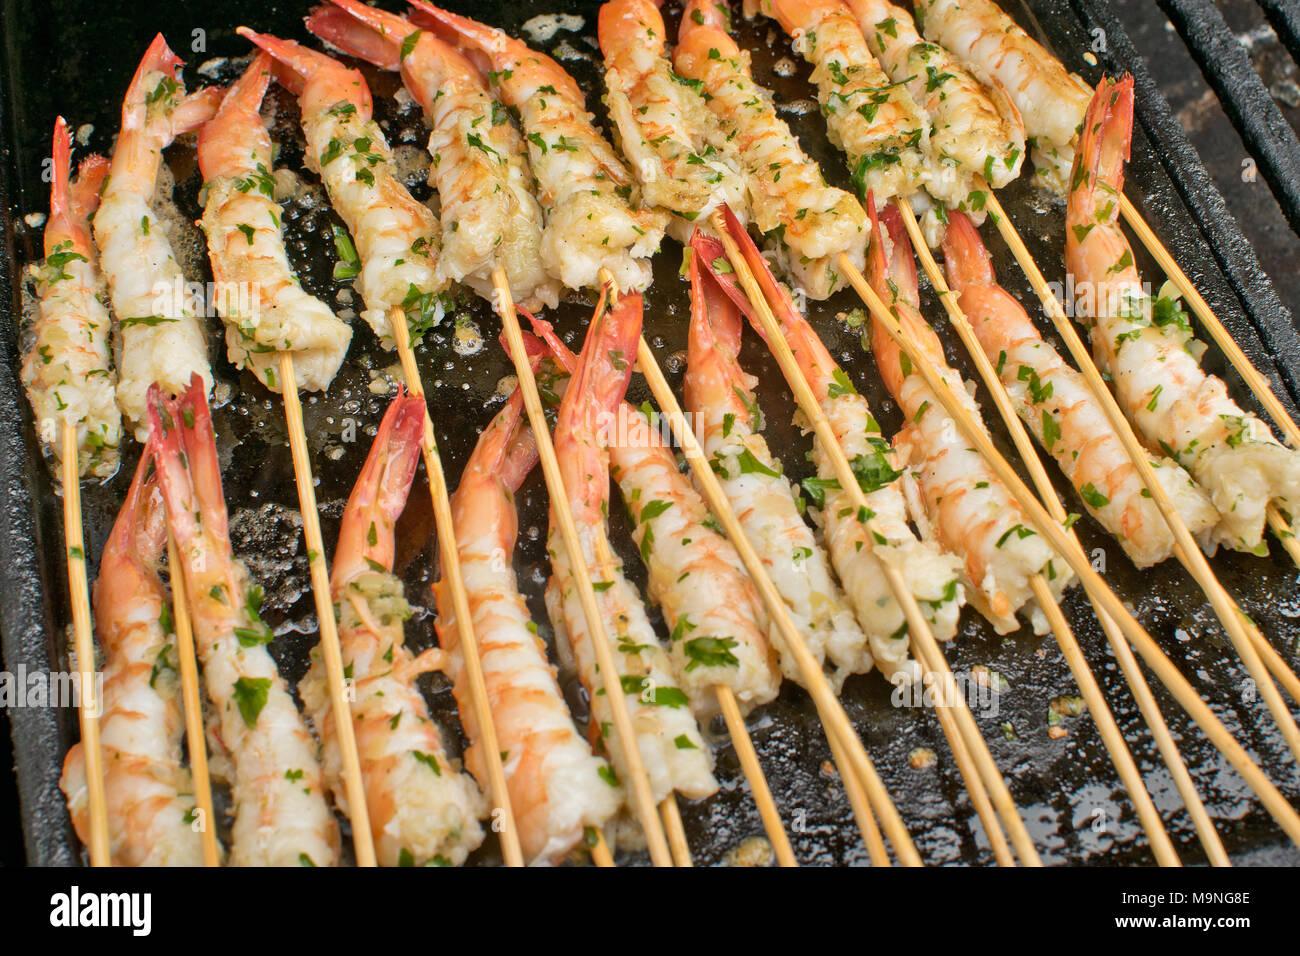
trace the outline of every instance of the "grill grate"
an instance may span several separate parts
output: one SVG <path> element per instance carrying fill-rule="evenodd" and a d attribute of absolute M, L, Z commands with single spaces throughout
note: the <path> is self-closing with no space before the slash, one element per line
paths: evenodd
<path fill-rule="evenodd" d="M 1159 0 L 1159 4 L 1169 17 L 1251 153 L 1255 156 L 1292 229 L 1300 233 L 1300 142 L 1252 66 L 1248 53 L 1228 26 L 1219 10 L 1208 0 Z M 1282 24 L 1281 34 L 1288 37 L 1288 47 L 1295 56 L 1298 43 L 1296 29 L 1300 24 L 1300 8 L 1294 0 L 1272 0 L 1263 4 L 1273 21 Z"/>

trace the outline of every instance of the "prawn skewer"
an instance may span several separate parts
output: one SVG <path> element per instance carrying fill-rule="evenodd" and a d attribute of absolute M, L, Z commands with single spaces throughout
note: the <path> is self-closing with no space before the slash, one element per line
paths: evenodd
<path fill-rule="evenodd" d="M 244 569 L 231 552 L 215 442 L 202 378 L 195 372 L 189 388 L 177 399 L 163 397 L 160 385 L 150 388 L 149 409 L 160 484 L 168 519 L 184 564 L 185 597 L 192 612 L 196 645 L 204 667 L 205 685 L 218 717 L 217 740 L 233 765 L 232 795 L 235 809 L 230 860 L 232 865 L 333 865 L 338 859 L 338 830 L 326 802 L 316 746 L 267 648 L 274 635 L 260 617 L 261 586 L 251 585 Z"/>
<path fill-rule="evenodd" d="M 688 479 L 678 469 L 676 459 L 652 420 L 617 396 L 609 396 L 601 414 L 608 420 L 620 421 L 620 440 L 609 445 L 610 473 L 620 487 L 633 529 L 632 535 L 647 568 L 649 598 L 662 608 L 671 635 L 668 651 L 676 679 L 687 694 L 692 709 L 702 722 L 719 714 L 720 702 L 712 689 L 719 685 L 729 689 L 744 712 L 775 698 L 781 681 L 766 634 L 769 624 L 758 595 L 731 543 L 716 529 L 716 521 Z M 534 318 L 533 325 L 558 360 L 572 375 L 578 362 L 548 324 Z"/>
<path fill-rule="evenodd" d="M 728 204 L 743 222 L 748 218 L 747 190 L 736 152 L 698 92 L 674 74 L 665 53 L 665 27 L 655 0 L 609 0 L 600 7 L 598 36 L 605 59 L 606 102 L 623 150 L 641 183 L 643 202 L 670 210 L 674 215 L 670 231 L 681 241 L 687 241 L 696 221 L 705 224 L 722 203 Z"/>
<path fill-rule="evenodd" d="M 108 172 L 108 161 L 95 154 L 82 159 L 75 181 L 71 176 L 70 139 L 64 119 L 57 118 L 53 139 L 53 177 L 50 214 L 43 236 L 45 260 L 36 273 L 39 311 L 30 348 L 24 356 L 21 375 L 32 407 L 40 440 L 60 461 L 63 451 L 60 430 L 66 426 L 76 430 L 74 474 L 108 478 L 118 470 L 122 427 L 116 400 L 117 377 L 110 358 L 111 317 L 101 298 L 106 288 L 91 235 L 90 219 L 98 207 L 100 190 Z"/>
<path fill-rule="evenodd" d="M 898 597 L 893 594 L 883 567 L 893 568 L 905 579 L 908 593 L 923 604 L 928 625 L 941 640 L 952 639 L 965 592 L 959 581 L 959 561 L 930 541 L 918 539 L 909 525 L 912 517 L 902 485 L 909 481 L 863 398 L 768 271 L 759 253 L 737 222 L 729 233 L 774 310 L 783 339 L 793 354 L 835 436 L 836 444 L 853 464 L 854 483 L 864 497 L 865 515 L 853 500 L 854 492 L 841 486 L 830 451 L 818 433 L 813 450 L 819 478 L 806 486 L 825 516 L 827 548 L 868 641 L 838 666 L 851 672 L 866 671 L 874 664 L 889 681 L 911 683 L 920 677 L 920 667 L 908 657 L 908 626 Z M 763 335 L 753 306 L 734 273 L 721 268 L 729 259 L 718 241 L 699 234 L 693 242 L 694 255 Z"/>
<path fill-rule="evenodd" d="M 1211 498 L 1222 519 L 1205 537 L 1210 552 L 1219 544 L 1246 552 L 1266 548 L 1262 538 L 1268 504 L 1300 499 L 1300 453 L 1281 445 L 1264 422 L 1242 409 L 1228 396 L 1224 382 L 1200 369 L 1198 348 L 1186 316 L 1175 298 L 1145 296 L 1129 245 L 1118 224 L 1119 209 L 1115 197 L 1121 193 L 1132 125 L 1132 78 L 1116 83 L 1103 81 L 1089 111 L 1089 124 L 1083 135 L 1067 208 L 1066 265 L 1079 281 L 1091 283 L 1094 295 L 1079 304 L 1089 328 L 1096 363 L 1111 374 L 1116 398 L 1145 441 L 1182 463 Z"/>
<path fill-rule="evenodd" d="M 461 566 L 469 599 L 499 746 L 505 754 L 506 776 L 523 854 L 529 862 L 557 862 L 578 844 L 587 828 L 598 830 L 618 811 L 621 793 L 604 759 L 594 755 L 575 727 L 540 638 L 517 586 L 512 564 L 517 525 L 513 495 L 539 458 L 532 433 L 522 426 L 523 395 L 517 390 L 480 437 L 451 501 Z M 439 611 L 437 626 L 463 723 L 471 743 L 465 758 L 467 767 L 486 786 L 482 739 L 468 697 L 459 627 L 445 578 L 435 586 Z"/>
<path fill-rule="evenodd" d="M 996 282 L 990 257 L 971 221 L 961 213 L 953 212 L 943 244 L 948 281 L 986 357 L 996 363 L 999 376 L 1018 413 L 1040 444 L 1049 452 L 1073 484 L 1087 510 L 1116 538 L 1137 567 L 1147 567 L 1169 558 L 1177 545 L 1114 430 L 1110 426 L 1082 375 L 1067 365 L 1038 332 L 1021 305 Z M 1198 535 L 1220 519 L 1210 500 L 1178 463 L 1166 457 L 1150 462 L 1191 533 Z"/>
<path fill-rule="evenodd" d="M 421 673 L 442 667 L 442 653 L 432 650 L 416 656 L 404 645 L 403 624 L 412 612 L 393 569 L 396 521 L 402 512 L 417 465 L 425 406 L 422 397 L 408 397 L 400 391 L 383 418 L 369 455 L 345 508 L 332 565 L 331 590 L 338 617 L 343 662 L 352 677 L 356 701 L 351 708 L 378 861 L 383 865 L 461 863 L 485 836 L 478 820 L 487 814 L 483 799 L 474 783 L 450 764 L 441 735 L 414 680 Z M 342 764 L 336 725 L 327 688 L 327 676 L 319 651 L 314 651 L 311 669 L 298 687 L 322 741 L 324 776 L 337 804 L 347 807 L 347 794 L 339 775 Z"/>
<path fill-rule="evenodd" d="M 990 0 L 913 0 L 917 21 L 926 37 L 955 54 L 987 87 L 1003 87 L 1020 113 L 1040 182 L 1059 193 L 1065 194 L 1079 134 L 1092 89 L 1082 78 L 1067 71 L 1063 65 Z"/>
<path fill-rule="evenodd" d="M 869 48 L 859 24 L 843 0 L 763 0 L 760 11 L 777 20 L 792 40 L 795 50 L 814 67 L 810 80 L 816 85 L 830 140 L 847 155 L 853 180 L 861 198 L 871 192 L 882 202 L 896 195 L 909 195 L 938 174 L 930 146 L 931 122 L 926 110 L 914 99 L 906 83 L 892 81 Z"/>
<path fill-rule="evenodd" d="M 167 592 L 158 573 L 168 534 L 150 443 L 145 450 L 102 555 L 95 590 L 95 617 L 105 656 L 101 739 L 105 754 L 103 783 L 106 796 L 112 864 L 127 866 L 197 866 L 204 862 L 200 836 L 191 824 L 195 812 L 193 779 L 182 761 L 182 718 L 177 653 Z M 86 741 L 69 749 L 60 781 L 77 835 L 90 846 Z M 214 821 L 204 820 L 204 827 L 214 827 Z"/>
<path fill-rule="evenodd" d="M 360 314 L 387 348 L 395 345 L 389 310 L 400 307 L 413 327 L 414 338 L 442 320 L 445 308 L 442 295 L 447 284 L 437 265 L 442 233 L 433 211 L 410 195 L 394 169 L 391 150 L 374 118 L 370 92 L 360 72 L 348 69 L 331 57 L 286 40 L 240 27 L 237 32 L 270 54 L 284 69 L 276 75 L 298 96 L 307 145 L 306 164 L 322 178 L 331 203 L 346 223 L 361 263 L 356 282 L 366 307 Z"/>
<path fill-rule="evenodd" d="M 344 360 L 353 332 L 322 300 L 303 291 L 288 261 L 281 228 L 283 208 L 274 200 L 272 142 L 260 116 L 260 104 L 271 77 L 272 57 L 260 53 L 226 94 L 216 115 L 199 131 L 198 157 L 206 188 L 206 203 L 202 222 L 217 287 L 240 291 L 240 295 L 218 295 L 215 301 L 226 327 L 228 357 L 239 368 L 248 367 L 271 391 L 280 391 L 285 384 L 277 378 L 280 353 L 290 353 L 300 388 L 325 391 Z"/>
<path fill-rule="evenodd" d="M 600 569 L 602 584 L 597 596 L 606 635 L 616 653 L 614 659 L 628 709 L 636 721 L 636 743 L 650 780 L 655 804 L 676 791 L 695 799 L 718 789 L 712 773 L 713 758 L 674 676 L 670 659 L 659 644 L 638 593 L 619 568 L 600 559 L 599 539 L 603 538 L 609 491 L 609 451 L 597 428 L 599 411 L 621 400 L 631 374 L 630 356 L 640 335 L 641 296 L 627 292 L 613 308 L 592 320 L 579 364 L 561 402 L 555 433 L 555 447 L 587 563 Z M 591 632 L 578 600 L 573 566 L 566 549 L 552 548 L 552 574 L 546 593 L 549 617 L 574 661 L 592 702 L 593 734 L 610 755 L 621 780 L 628 776 L 628 763 L 623 741 L 602 734 L 611 717 L 593 644 L 603 636 Z M 553 536 L 557 506 L 552 503 Z"/>
<path fill-rule="evenodd" d="M 388 70 L 400 71 L 404 85 L 421 106 L 432 131 L 427 145 L 430 156 L 429 181 L 438 193 L 442 230 L 438 270 L 448 281 L 463 282 L 485 299 L 493 296 L 493 269 L 503 269 L 514 299 L 533 309 L 558 303 L 558 282 L 547 274 L 541 258 L 543 212 L 534 194 L 536 187 L 523 141 L 502 105 L 491 97 L 476 67 L 456 48 L 399 16 L 353 0 L 330 0 L 333 6 L 320 6 L 306 19 L 308 29 L 331 44 Z"/>
<path fill-rule="evenodd" d="M 842 286 L 844 280 L 835 259 L 842 253 L 859 267 L 863 266 L 868 227 L 865 211 L 851 194 L 826 184 L 819 166 L 807 156 L 784 120 L 777 115 L 770 92 L 755 83 L 749 70 L 749 53 L 739 49 L 729 33 L 726 0 L 687 0 L 674 53 L 674 65 L 680 76 L 699 86 L 724 138 L 732 142 L 746 175 L 750 215 L 783 272 L 797 282 L 812 299 L 823 299 Z"/>
<path fill-rule="evenodd" d="M 916 471 L 937 536 L 964 561 L 969 598 L 1001 635 L 1018 629 L 1016 615 L 1033 597 L 1032 577 L 1042 574 L 1048 581 L 1055 601 L 1073 578 L 1044 540 L 1031 527 L 1026 515 L 981 457 L 940 413 L 940 401 L 879 321 L 873 321 L 871 336 L 872 353 L 885 384 L 897 400 L 908 422 L 897 440 Z M 897 209 L 889 206 L 882 215 L 883 223 L 873 223 L 873 245 L 868 258 L 868 279 L 922 355 L 930 370 L 947 383 L 953 395 L 964 404 L 969 418 L 983 428 L 980 412 L 959 374 L 948 365 L 939 339 L 920 314 L 915 263 Z M 1042 606 L 1030 613 L 1036 633 L 1045 633 L 1048 625 Z M 880 226 L 892 237 L 892 253 L 886 258 Z"/>
<path fill-rule="evenodd" d="M 412 21 L 455 32 L 463 45 L 490 59 L 495 90 L 507 107 L 518 110 L 547 221 L 540 252 L 549 272 L 571 289 L 596 286 L 600 268 L 610 269 L 621 289 L 642 290 L 651 282 L 649 258 L 658 249 L 668 217 L 664 211 L 642 207 L 635 178 L 593 125 L 581 88 L 558 63 L 499 30 L 440 9 L 422 0 L 413 0 Z"/>
<path fill-rule="evenodd" d="M 719 464 L 718 479 L 750 542 L 761 557 L 800 632 L 819 665 L 831 671 L 830 680 L 837 692 L 868 643 L 846 596 L 833 575 L 827 555 L 799 511 L 795 491 L 761 434 L 754 377 L 747 375 L 738 363 L 742 326 L 740 312 L 700 262 L 701 256 L 690 256 L 692 311 L 684 402 L 694 416 L 705 455 Z M 777 631 L 773 631 L 785 676 L 803 682 L 798 665 Z"/>
<path fill-rule="evenodd" d="M 209 388 L 212 380 L 202 322 L 176 290 L 184 287 L 184 278 L 165 230 L 151 208 L 163 151 L 178 136 L 198 128 L 215 113 L 223 91 L 210 87 L 187 95 L 178 75 L 182 63 L 159 34 L 149 47 L 134 76 L 123 103 L 121 129 L 94 223 L 94 235 L 121 337 L 117 402 L 139 441 L 147 439 L 149 428 L 146 394 L 152 382 L 158 381 L 166 392 L 178 393 L 188 388 L 192 374 L 199 374 Z"/>
<path fill-rule="evenodd" d="M 1025 154 L 1025 130 L 1019 111 L 999 82 L 988 76 L 984 85 L 944 48 L 923 39 L 906 9 L 888 0 L 847 0 L 870 48 L 892 80 L 903 84 L 930 116 L 931 174 L 924 185 L 926 193 L 944 206 L 966 211 L 979 222 L 983 222 L 985 205 L 984 184 L 998 189 L 1019 175 Z M 930 226 L 927 235 L 939 232 L 941 211 L 927 209 L 924 221 Z"/>

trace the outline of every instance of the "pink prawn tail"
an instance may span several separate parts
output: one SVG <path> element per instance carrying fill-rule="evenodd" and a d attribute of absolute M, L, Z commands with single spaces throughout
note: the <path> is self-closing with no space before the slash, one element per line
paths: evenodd
<path fill-rule="evenodd" d="M 150 440 L 155 446 L 155 457 L 169 521 L 179 543 L 192 543 L 200 529 L 212 536 L 223 554 L 229 549 L 228 522 L 214 433 L 203 379 L 195 372 L 187 389 L 177 397 L 164 396 L 157 382 L 149 387 L 148 404 L 151 426 Z"/>
<path fill-rule="evenodd" d="M 353 75 L 358 83 L 352 94 L 369 117 L 371 109 L 370 91 L 358 71 L 350 70 L 338 61 L 328 55 L 306 47 L 294 41 L 256 32 L 244 26 L 239 26 L 237 32 L 273 57 L 277 61 L 276 79 L 284 86 L 297 96 L 302 97 L 311 81 L 318 73 L 338 71 Z"/>
<path fill-rule="evenodd" d="M 505 404 L 479 438 L 465 471 L 466 476 L 475 473 L 481 476 L 494 478 L 511 491 L 517 490 L 539 459 L 536 441 L 531 429 L 524 427 L 524 404 L 522 386 L 517 386 Z M 530 366 L 535 373 L 543 359 L 551 354 L 545 345 L 531 334 L 524 332 L 523 337 Z M 534 324 L 543 321 L 525 312 Z"/>
<path fill-rule="evenodd" d="M 613 412 L 622 402 L 631 378 L 641 329 L 643 302 L 639 293 L 624 293 L 615 305 L 591 322 L 577 367 L 571 374 L 571 380 L 561 405 L 557 433 L 566 422 L 574 434 L 584 434 L 596 427 L 597 416 L 602 412 Z"/>
<path fill-rule="evenodd" d="M 316 36 L 347 54 L 367 61 L 385 70 L 397 71 L 401 64 L 402 41 L 417 28 L 401 17 L 352 0 L 330 0 L 331 4 L 315 7 L 304 20 L 307 29 Z"/>
<path fill-rule="evenodd" d="M 144 80 L 149 73 L 156 72 L 165 73 L 175 79 L 184 61 L 170 49 L 162 33 L 158 33 L 147 49 L 131 81 L 125 99 L 127 103 L 144 105 L 147 97 L 153 90 L 144 88 Z"/>
<path fill-rule="evenodd" d="M 699 27 L 711 28 L 725 32 L 729 29 L 729 14 L 726 10 L 725 0 L 688 0 L 683 9 L 681 23 L 679 27 L 679 39 L 683 32 Z"/>
<path fill-rule="evenodd" d="M 961 211 L 949 210 L 948 215 L 949 222 L 942 242 L 945 269 L 949 285 L 959 293 L 970 287 L 991 286 L 996 284 L 996 278 L 993 268 L 990 254 L 982 242 L 978 231 L 969 218 Z"/>
<path fill-rule="evenodd" d="M 692 391 L 692 378 L 708 369 L 726 378 L 732 388 L 747 392 L 753 387 L 736 360 L 740 350 L 743 330 L 740 310 L 708 270 L 701 267 L 699 253 L 692 253 L 690 267 L 691 315 L 688 338 L 688 372 L 685 385 L 687 392 Z"/>
<path fill-rule="evenodd" d="M 359 575 L 378 566 L 391 571 L 395 553 L 392 527 L 404 509 L 420 458 L 426 409 L 424 397 L 408 395 L 404 388 L 400 389 L 386 411 L 343 514 L 331 575 L 331 588 L 336 592 Z"/>
<path fill-rule="evenodd" d="M 161 594 L 162 588 L 157 572 L 166 543 L 166 520 L 154 465 L 155 445 L 151 439 L 146 444 L 123 504 L 116 518 L 100 559 L 100 573 L 95 582 L 93 597 L 96 617 L 102 620 L 118 617 L 119 605 L 124 602 L 133 602 L 140 593 L 151 591 Z M 107 655 L 115 653 L 111 642 L 115 635 L 114 628 L 100 627 L 96 630 Z"/>
<path fill-rule="evenodd" d="M 83 158 L 78 167 L 77 177 L 69 186 L 69 206 L 71 214 L 78 223 L 88 223 L 90 216 L 99 205 L 102 189 L 111 165 L 107 158 L 98 154 L 92 154 Z"/>
<path fill-rule="evenodd" d="M 69 192 L 71 169 L 71 140 L 64 117 L 60 116 L 56 120 L 53 136 L 52 157 L 52 176 L 50 210 L 50 219 L 72 221 Z"/>
<path fill-rule="evenodd" d="M 1124 166 L 1130 157 L 1134 99 L 1134 82 L 1132 77 L 1127 75 L 1118 81 L 1104 77 L 1099 84 L 1086 113 L 1071 182 L 1071 190 L 1084 185 L 1085 180 L 1081 168 L 1091 175 L 1091 187 L 1102 181 L 1117 191 L 1122 190 L 1124 179 Z"/>
<path fill-rule="evenodd" d="M 526 345 L 531 338 L 543 352 L 543 357 L 547 354 L 551 355 L 560 366 L 571 375 L 575 372 L 580 360 L 559 337 L 551 323 L 533 315 L 526 310 L 519 309 L 529 320 L 534 332 L 533 336 L 525 336 Z"/>
<path fill-rule="evenodd" d="M 269 150 L 270 141 L 261 121 L 260 111 L 262 102 L 272 77 L 273 59 L 264 52 L 259 52 L 236 82 L 227 89 L 214 116 L 199 129 L 197 149 L 201 171 L 205 182 L 224 175 L 228 176 L 246 166 L 251 151 L 256 154 L 258 145 Z"/>
<path fill-rule="evenodd" d="M 609 58 L 629 44 L 640 45 L 644 40 L 643 26 L 649 28 L 649 45 L 652 53 L 661 54 L 664 49 L 664 26 L 659 11 L 659 4 L 653 0 L 607 0 L 600 8 L 598 15 L 598 39 L 602 53 Z"/>
<path fill-rule="evenodd" d="M 482 75 L 494 68 L 502 68 L 516 56 L 528 49 L 522 42 L 497 29 L 478 22 L 470 18 L 451 13 L 423 0 L 408 0 L 411 7 L 407 17 L 412 24 L 428 30 L 438 39 L 458 49 L 472 61 Z M 564 93 L 574 93 L 577 89 L 574 83 L 572 89 L 565 89 Z M 550 59 L 539 53 L 538 57 Z"/>
<path fill-rule="evenodd" d="M 919 308 L 920 301 L 914 250 L 900 212 L 895 205 L 891 203 L 885 207 L 879 218 L 879 223 L 886 229 L 891 241 L 891 250 L 888 267 L 890 277 L 899 290 L 900 298 L 915 308 Z"/>
<path fill-rule="evenodd" d="M 271 71 L 274 60 L 270 55 L 264 51 L 257 54 L 237 81 L 228 88 L 219 109 L 219 114 L 236 109 L 260 113 L 261 106 L 272 77 Z"/>

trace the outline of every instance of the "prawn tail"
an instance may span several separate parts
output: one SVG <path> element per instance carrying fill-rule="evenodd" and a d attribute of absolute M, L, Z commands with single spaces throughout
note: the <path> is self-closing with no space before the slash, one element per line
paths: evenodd
<path fill-rule="evenodd" d="M 238 80 L 230 86 L 222 101 L 219 113 L 224 113 L 231 110 L 258 112 L 272 77 L 273 58 L 268 54 L 261 51 L 250 63 Z"/>
<path fill-rule="evenodd" d="M 323 5 L 315 8 L 304 21 L 310 32 L 345 53 L 371 63 L 385 70 L 396 71 L 401 67 L 403 40 L 416 29 L 402 18 L 353 0 L 330 0 L 331 5 Z"/>
<path fill-rule="evenodd" d="M 969 287 L 994 286 L 996 282 L 990 255 L 983 243 L 977 229 L 968 217 L 960 211 L 953 210 L 948 213 L 949 222 L 942 242 L 945 268 L 949 285 L 958 293 Z"/>
<path fill-rule="evenodd" d="M 1122 190 L 1125 164 L 1130 156 L 1134 98 L 1134 81 L 1130 75 L 1118 80 L 1105 78 L 1099 83 L 1085 117 L 1075 168 L 1071 182 L 1071 189 L 1084 185 L 1084 171 L 1091 177 L 1090 184 L 1104 183 L 1116 191 Z"/>
<path fill-rule="evenodd" d="M 381 567 L 391 571 L 395 552 L 392 528 L 405 507 L 420 457 L 426 408 L 423 396 L 411 396 L 399 387 L 399 392 L 390 404 L 382 420 L 365 463 L 352 491 L 342 519 L 332 572 L 332 587 L 335 591 L 366 570 Z"/>
<path fill-rule="evenodd" d="M 168 520 L 179 543 L 195 544 L 200 529 L 222 543 L 228 540 L 227 517 L 222 488 L 219 462 L 204 382 L 196 372 L 188 388 L 178 397 L 165 396 L 157 382 L 151 385 L 148 394 L 148 408 L 151 425 L 150 440 L 154 445 L 160 485 L 166 502 Z"/>

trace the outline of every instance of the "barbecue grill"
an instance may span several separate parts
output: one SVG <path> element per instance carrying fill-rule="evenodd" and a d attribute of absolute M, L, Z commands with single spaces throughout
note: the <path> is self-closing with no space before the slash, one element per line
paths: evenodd
<path fill-rule="evenodd" d="M 190 13 L 177 4 L 136 4 L 126 13 L 97 9 L 89 22 L 83 6 L 55 0 L 38 13 L 6 7 L 2 28 L 10 71 L 0 78 L 0 123 L 10 148 L 0 166 L 0 439 L 11 452 L 0 458 L 0 630 L 7 669 L 66 670 L 68 616 L 58 499 L 35 438 L 17 374 L 24 266 L 40 258 L 39 235 L 22 218 L 48 205 L 40 168 L 53 115 L 95 125 L 88 144 L 105 152 L 116 129 L 119 98 L 141 49 L 161 29 L 187 58 L 187 78 L 208 59 L 245 58 L 248 46 L 233 33 L 239 23 L 299 38 L 305 5 L 232 2 Z M 1300 340 L 1293 322 L 1106 0 L 1015 0 L 1003 8 L 1087 80 L 1128 72 L 1135 76 L 1138 120 L 1127 193 L 1291 411 L 1300 393 Z M 1146 862 L 1150 849 L 1087 717 L 1072 719 L 1064 742 L 1046 735 L 1048 699 L 1074 691 L 1069 672 L 1052 643 L 1023 630 L 1003 641 L 969 611 L 948 658 L 959 672 L 982 664 L 1005 678 L 1008 688 L 977 717 L 1045 863 Z M 301 676 L 316 632 L 283 426 L 271 395 L 221 361 L 214 405 L 235 549 L 268 589 L 264 615 L 278 635 L 272 651 L 291 684 Z M 1085 519 L 1079 526 L 1086 547 L 1110 563 L 1105 575 L 1293 804 L 1300 796 L 1294 765 L 1194 585 L 1174 566 L 1138 573 L 1099 529 Z M 990 850 L 931 714 L 891 702 L 891 689 L 873 673 L 848 682 L 843 700 L 926 862 L 991 862 Z M 866 860 L 808 695 L 788 684 L 778 700 L 752 717 L 751 731 L 801 863 L 858 863 Z M 1209 0 L 1160 0 L 1245 140 L 1293 227 L 1300 229 L 1300 145 Z M 512 370 L 494 342 L 497 320 L 478 302 L 460 312 L 487 342 L 471 354 L 457 354 L 447 329 L 428 336 L 419 357 L 439 442 L 453 487 L 475 436 L 495 410 L 497 383 Z M 396 360 L 360 328 L 347 364 L 327 395 L 303 400 L 328 546 L 368 442 L 341 439 L 349 422 L 361 432 L 376 423 L 384 401 L 369 388 Z M 74 864 L 82 858 L 57 783 L 64 755 L 77 736 L 74 710 L 18 708 L 10 712 L 28 858 L 32 864 Z M 1300 855 L 1167 694 L 1156 695 L 1228 849 L 1235 858 L 1298 862 Z M 1084 596 L 1074 590 L 1063 605 L 1185 861 L 1203 858 Z M 847 184 L 843 160 L 826 142 L 802 65 L 772 21 L 738 22 L 740 46 L 753 51 L 756 79 L 774 91 L 786 117 L 833 183 Z M 1221 580 L 1295 667 L 1300 615 L 1294 568 L 1277 546 L 1269 559 L 1220 554 L 1213 565 Z M 719 795 L 682 809 L 696 862 L 720 862 L 762 828 L 743 788 L 734 753 L 719 736 Z M 680 387 L 687 312 L 685 287 L 676 276 L 675 243 L 667 242 L 647 298 L 645 333 L 675 387 Z M 811 308 L 810 320 L 893 434 L 900 416 L 844 315 L 858 304 L 848 293 Z M 1038 194 L 1024 177 L 1001 192 L 1003 203 L 1049 279 L 1063 279 L 1064 208 Z M 760 378 L 769 438 L 797 479 L 809 473 L 801 455 L 809 442 L 790 423 L 794 407 L 771 357 L 749 335 L 742 362 Z M 427 497 L 414 492 L 399 531 L 398 570 L 414 603 L 426 605 L 435 565 Z M 520 493 L 520 581 L 539 621 L 545 566 L 546 494 L 535 474 Z M 327 209 L 303 211 L 289 226 L 291 252 L 309 290 L 332 294 Z M 593 47 L 597 3 L 569 1 L 554 10 L 582 14 L 587 25 L 544 42 L 588 91 L 593 110 L 601 83 Z M 91 571 L 134 467 L 134 450 L 112 482 L 82 491 Z M 395 78 L 366 71 L 391 141 L 422 149 L 419 117 L 394 103 Z M 301 168 L 301 142 L 291 96 L 275 92 L 277 165 Z M 191 148 L 168 154 L 181 210 L 196 219 L 198 181 Z M 940 331 L 953 366 L 975 379 L 931 289 L 923 285 L 923 312 Z M 1027 306 L 1035 301 L 1009 252 L 985 229 L 999 277 Z M 447 683 L 439 678 L 424 684 L 435 714 L 455 747 L 459 726 Z M 1300 56 L 1295 3 L 1259 0 L 1292 54 Z M 531 3 L 510 0 L 489 13 L 453 3 L 515 33 L 537 11 Z M 574 299 L 552 318 L 575 345 L 589 305 Z M 641 568 L 617 515 L 610 533 L 634 578 Z M 431 611 L 417 614 L 408 638 L 417 651 L 432 640 Z M 1217 357 L 1209 363 L 1246 408 L 1257 407 Z M 934 768 L 914 768 L 908 758 L 920 747 L 940 754 Z M 995 441 L 1009 453 L 1010 441 L 981 393 Z M 211 76 L 227 81 L 245 60 L 213 63 Z M 1106 47 L 1085 59 L 1096 29 L 1105 31 Z M 491 841 L 471 862 L 499 861 Z M 60 62 L 58 83 L 45 81 L 54 61 Z M 1158 271 L 1139 249 L 1144 276 Z M 649 396 L 643 383 L 630 396 L 634 404 Z"/>

